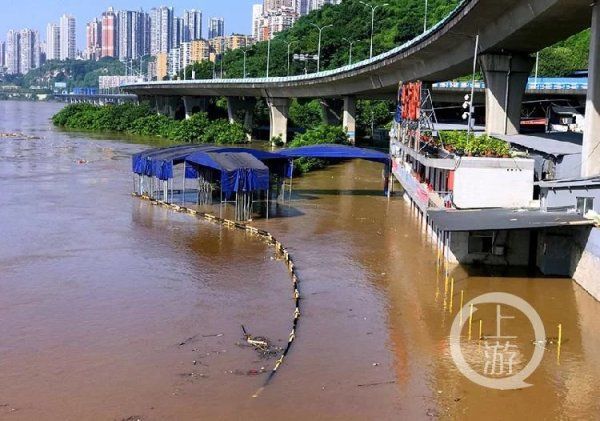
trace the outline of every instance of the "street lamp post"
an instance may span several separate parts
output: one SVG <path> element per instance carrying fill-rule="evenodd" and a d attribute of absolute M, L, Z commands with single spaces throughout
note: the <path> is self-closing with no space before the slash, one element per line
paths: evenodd
<path fill-rule="evenodd" d="M 317 57 L 318 55 L 317 62 L 317 74 L 320 70 L 320 57 L 321 49 L 322 31 L 327 28 L 329 27 L 333 27 L 333 25 L 331 24 L 320 27 L 317 25 L 313 23 L 310 24 L 315 27 L 319 30 L 318 44 L 318 48 Z"/>
<path fill-rule="evenodd" d="M 376 5 L 374 6 L 370 4 L 360 1 L 360 3 L 371 8 L 372 12 L 371 19 L 371 29 L 370 50 L 370 58 L 372 58 L 373 54 L 373 46 L 374 26 L 374 18 L 376 9 L 380 7 L 384 7 L 390 5 L 387 3 L 385 3 L 381 5 Z"/>
<path fill-rule="evenodd" d="M 349 40 L 349 39 L 344 37 L 343 40 L 344 40 L 349 43 L 349 65 L 353 64 L 352 63 L 352 57 L 353 45 L 357 42 L 358 42 L 357 40 L 353 41 Z"/>
<path fill-rule="evenodd" d="M 247 57 L 248 49 L 244 49 L 243 51 L 242 49 L 243 55 L 243 76 L 244 80 L 247 76 L 246 67 L 246 61 Z"/>
<path fill-rule="evenodd" d="M 248 48 L 247 46 L 248 42 L 247 37 L 245 39 L 245 43 L 243 51 L 242 49 L 243 55 L 243 78 L 245 79 L 247 76 L 246 68 L 246 64 L 247 54 L 250 49 L 251 51 L 252 46 Z"/>
<path fill-rule="evenodd" d="M 423 32 L 426 32 L 427 30 L 427 26 L 428 8 L 428 0 L 425 0 L 425 5 L 424 22 L 424 27 Z"/>
<path fill-rule="evenodd" d="M 291 45 L 292 45 L 298 42 L 296 41 L 292 41 L 290 42 L 286 42 L 287 46 L 287 76 L 291 75 L 290 74 L 290 63 L 291 65 L 290 59 L 290 55 Z"/>
<path fill-rule="evenodd" d="M 269 77 L 270 59 L 271 42 L 271 38 L 269 33 L 267 49 L 267 62 L 266 75 L 267 79 Z"/>

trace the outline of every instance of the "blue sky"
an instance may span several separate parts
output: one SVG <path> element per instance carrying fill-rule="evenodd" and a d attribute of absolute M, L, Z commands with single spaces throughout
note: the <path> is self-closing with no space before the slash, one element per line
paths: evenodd
<path fill-rule="evenodd" d="M 184 9 L 198 9 L 203 11 L 204 29 L 206 33 L 206 20 L 213 15 L 225 18 L 225 29 L 227 34 L 234 32 L 239 33 L 250 33 L 252 10 L 252 4 L 262 2 L 255 0 L 160 0 L 154 1 L 140 0 L 0 0 L 2 4 L 0 16 L 0 40 L 5 40 L 7 30 L 12 29 L 30 28 L 40 30 L 41 39 L 45 40 L 45 29 L 48 22 L 58 22 L 59 18 L 63 13 L 70 13 L 77 18 L 78 49 L 83 49 L 85 45 L 85 23 L 99 15 L 111 5 L 116 9 L 136 10 L 140 8 L 147 10 L 160 5 L 174 6 L 177 17 L 182 15 Z"/>

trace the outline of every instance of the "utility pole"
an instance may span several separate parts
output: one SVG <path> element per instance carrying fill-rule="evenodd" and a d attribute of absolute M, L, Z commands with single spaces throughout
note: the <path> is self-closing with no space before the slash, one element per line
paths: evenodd
<path fill-rule="evenodd" d="M 374 57 L 373 56 L 373 47 L 374 27 L 374 20 L 376 8 L 383 7 L 390 5 L 387 3 L 385 3 L 381 5 L 376 5 L 374 6 L 370 4 L 360 1 L 360 3 L 368 7 L 370 7 L 372 12 L 371 17 L 371 29 L 370 50 L 370 58 Z"/>
<path fill-rule="evenodd" d="M 313 23 L 310 24 L 315 27 L 319 30 L 318 42 L 317 63 L 317 74 L 320 70 L 320 61 L 321 49 L 322 31 L 325 29 L 333 26 L 332 24 L 326 25 L 322 27 L 320 27 L 317 25 Z"/>

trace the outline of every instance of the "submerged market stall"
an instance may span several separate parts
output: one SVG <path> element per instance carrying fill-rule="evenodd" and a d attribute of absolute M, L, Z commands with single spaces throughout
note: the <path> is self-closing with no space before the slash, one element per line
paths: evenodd
<path fill-rule="evenodd" d="M 182 204 L 193 202 L 199 205 L 212 205 L 215 195 L 220 199 L 220 203 L 236 203 L 236 219 L 245 220 L 250 218 L 253 210 L 253 204 L 258 201 L 269 201 L 271 192 L 282 190 L 281 185 L 288 171 L 289 159 L 269 152 L 243 148 L 222 147 L 211 145 L 186 145 L 166 148 L 153 149 L 134 155 L 132 159 L 132 168 L 134 175 L 134 191 L 139 194 L 171 203 L 178 202 Z M 180 179 L 179 188 L 175 188 L 175 179 Z M 187 186 L 190 179 L 195 181 L 191 187 Z"/>
<path fill-rule="evenodd" d="M 362 159 L 385 164 L 386 181 L 389 177 L 389 156 L 385 153 L 369 149 L 356 148 L 351 146 L 323 144 L 282 150 L 275 152 L 239 147 L 225 147 L 213 145 L 184 145 L 165 148 L 152 149 L 136 154 L 132 158 L 132 170 L 134 174 L 134 193 L 170 203 L 194 203 L 198 205 L 212 205 L 216 200 L 220 204 L 235 203 L 235 219 L 240 220 L 251 219 L 254 204 L 260 202 L 266 203 L 265 209 L 268 217 L 269 202 L 272 196 L 279 198 L 285 189 L 285 181 L 289 180 L 290 191 L 293 172 L 293 160 L 300 158 L 318 158 L 336 161 L 356 159 Z M 176 180 L 181 180 L 177 188 L 175 187 Z"/>

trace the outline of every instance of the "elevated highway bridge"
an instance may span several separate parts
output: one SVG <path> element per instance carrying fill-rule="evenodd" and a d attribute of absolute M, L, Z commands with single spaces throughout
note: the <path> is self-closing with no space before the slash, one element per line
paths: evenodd
<path fill-rule="evenodd" d="M 450 80 L 471 73 L 475 54 L 485 79 L 486 131 L 493 134 L 514 134 L 518 132 L 521 105 L 527 82 L 533 66 L 531 54 L 592 26 L 592 31 L 586 107 L 587 111 L 584 153 L 588 152 L 590 165 L 583 165 L 584 174 L 600 174 L 600 117 L 600 4 L 592 0 L 465 0 L 447 17 L 418 37 L 389 51 L 367 60 L 339 68 L 306 75 L 288 77 L 146 82 L 123 86 L 123 90 L 154 101 L 159 112 L 174 114 L 174 108 L 182 102 L 188 115 L 202 105 L 202 98 L 210 96 L 226 96 L 229 100 L 231 113 L 245 104 L 240 98 L 266 97 L 270 107 L 271 135 L 286 139 L 288 106 L 291 98 L 344 98 L 343 124 L 352 136 L 355 126 L 355 98 L 378 98 L 395 96 L 400 81 L 420 80 L 431 83 Z M 475 53 L 475 40 L 478 35 L 478 49 Z"/>

